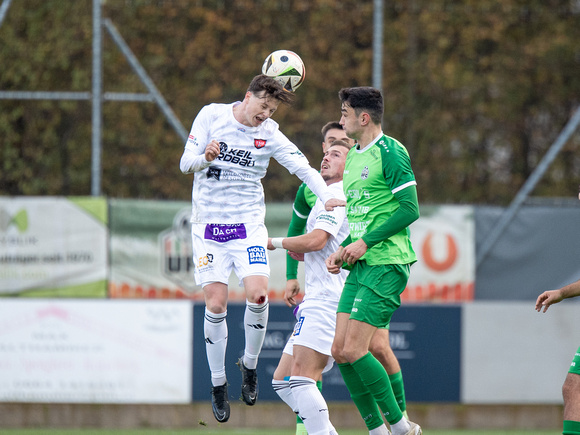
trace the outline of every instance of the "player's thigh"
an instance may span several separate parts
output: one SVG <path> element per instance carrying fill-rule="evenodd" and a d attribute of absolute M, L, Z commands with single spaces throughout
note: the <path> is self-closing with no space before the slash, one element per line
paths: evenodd
<path fill-rule="evenodd" d="M 228 284 L 233 265 L 233 259 L 230 254 L 230 250 L 228 247 L 228 242 L 218 242 L 214 240 L 206 238 L 206 224 L 192 224 L 192 239 L 193 251 L 194 275 L 196 283 L 204 287 L 209 284 L 216 282 L 220 282 L 227 285 Z"/>
<path fill-rule="evenodd" d="M 267 250 L 267 245 L 268 235 L 266 227 L 262 224 L 249 224 L 245 225 L 247 237 L 244 239 L 235 240 L 230 246 L 231 250 L 230 254 L 234 259 L 233 268 L 241 284 L 247 285 L 246 277 L 261 276 L 266 278 L 266 280 L 259 280 L 258 284 L 265 285 L 267 291 L 267 280 L 270 274 L 269 260 Z"/>
<path fill-rule="evenodd" d="M 293 354 L 292 376 L 304 376 L 316 380 L 320 377 L 328 362 L 329 356 L 318 352 L 308 347 L 294 344 Z"/>

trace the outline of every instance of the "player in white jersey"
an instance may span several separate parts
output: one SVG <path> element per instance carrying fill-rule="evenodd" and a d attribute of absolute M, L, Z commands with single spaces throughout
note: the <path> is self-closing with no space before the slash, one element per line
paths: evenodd
<path fill-rule="evenodd" d="M 335 331 L 337 306 L 348 272 L 343 270 L 337 275 L 330 274 L 326 269 L 325 260 L 349 234 L 348 224 L 344 208 L 337 208 L 332 211 L 326 211 L 322 201 L 318 199 L 308 217 L 306 234 L 292 237 L 269 239 L 268 249 L 283 248 L 296 253 L 304 253 L 305 277 L 305 295 L 296 312 L 297 321 L 294 331 L 285 348 L 272 382 L 274 390 L 302 419 L 309 435 L 325 435 L 337 433 L 330 422 L 327 404 L 316 384 L 322 373 L 330 369 L 333 363 L 331 349 Z M 342 179 L 347 153 L 351 147 L 350 143 L 338 140 L 334 142 L 327 148 L 321 166 L 321 175 L 332 190 L 342 196 Z M 291 372 L 289 380 L 284 379 L 289 365 Z"/>
<path fill-rule="evenodd" d="M 280 131 L 277 123 L 270 118 L 281 103 L 289 104 L 293 97 L 277 81 L 264 75 L 258 75 L 252 80 L 242 102 L 227 104 L 211 104 L 203 107 L 194 120 L 180 163 L 182 173 L 194 173 L 192 196 L 192 235 L 196 282 L 203 287 L 206 305 L 204 327 L 207 356 L 212 378 L 212 407 L 216 420 L 226 422 L 230 414 L 225 366 L 225 355 L 228 335 L 226 321 L 229 277 L 233 269 L 244 287 L 247 301 L 244 319 L 245 341 L 244 356 L 237 362 L 242 372 L 242 398 L 247 405 L 255 404 L 257 397 L 257 361 L 265 336 L 268 317 L 268 302 L 267 295 L 269 272 L 268 256 L 266 251 L 267 231 L 264 225 L 265 205 L 261 179 L 265 176 L 269 161 L 272 157 L 307 184 L 322 199 L 329 210 L 344 205 L 345 201 L 334 198 L 319 173 L 310 166 L 306 158 L 292 142 Z"/>

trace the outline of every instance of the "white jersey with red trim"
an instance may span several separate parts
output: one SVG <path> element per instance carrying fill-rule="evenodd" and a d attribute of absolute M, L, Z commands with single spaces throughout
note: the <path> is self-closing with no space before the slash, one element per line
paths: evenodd
<path fill-rule="evenodd" d="M 192 196 L 192 223 L 263 223 L 265 215 L 264 193 L 261 179 L 265 176 L 270 158 L 274 158 L 291 173 L 296 175 L 303 181 L 325 202 L 332 197 L 320 174 L 310 166 L 308 160 L 302 153 L 279 129 L 278 123 L 269 118 L 257 127 L 248 127 L 238 122 L 234 117 L 233 109 L 239 102 L 228 104 L 212 104 L 202 107 L 194 121 L 180 163 L 180 168 L 183 173 L 194 173 Z M 208 162 L 204 156 L 206 145 L 214 139 L 220 143 L 220 154 L 214 161 Z"/>

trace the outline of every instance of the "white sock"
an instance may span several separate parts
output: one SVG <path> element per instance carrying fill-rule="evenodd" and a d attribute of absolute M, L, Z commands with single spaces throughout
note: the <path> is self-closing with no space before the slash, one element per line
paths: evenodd
<path fill-rule="evenodd" d="M 331 427 L 329 417 L 328 407 L 321 393 L 318 389 L 314 380 L 306 377 L 298 376 L 291 376 L 289 381 L 291 389 L 300 410 L 299 414 L 303 421 L 309 435 L 328 435 Z"/>
<path fill-rule="evenodd" d="M 298 414 L 298 407 L 290 386 L 289 382 L 286 378 L 285 380 L 272 380 L 272 386 L 274 390 L 278 395 L 294 412 Z"/>
<path fill-rule="evenodd" d="M 265 302 L 261 304 L 252 303 L 246 300 L 246 307 L 244 317 L 245 341 L 245 346 L 243 362 L 247 369 L 256 369 L 258 357 L 262 347 L 266 333 L 266 329 L 268 321 L 269 307 L 267 296 Z"/>
<path fill-rule="evenodd" d="M 391 430 L 393 435 L 403 435 L 407 434 L 411 427 L 408 421 L 404 416 L 400 421 L 394 424 L 391 424 Z"/>
<path fill-rule="evenodd" d="M 227 381 L 225 367 L 225 356 L 227 344 L 228 332 L 226 319 L 227 311 L 217 314 L 211 313 L 206 306 L 204 320 L 204 331 L 206 346 L 206 353 L 209 366 L 211 373 L 212 385 L 217 386 L 224 385 Z"/>
<path fill-rule="evenodd" d="M 391 435 L 391 434 L 384 423 L 382 425 L 376 428 L 369 431 L 369 435 Z"/>

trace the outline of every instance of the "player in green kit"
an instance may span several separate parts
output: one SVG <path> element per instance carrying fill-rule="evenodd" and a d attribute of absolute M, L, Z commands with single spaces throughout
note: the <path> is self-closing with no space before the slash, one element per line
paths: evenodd
<path fill-rule="evenodd" d="M 563 435 L 580 435 L 580 346 L 574 356 L 564 383 L 562 390 L 564 402 L 563 423 Z M 558 289 L 546 291 L 538 296 L 535 307 L 538 312 L 546 312 L 548 307 L 565 299 L 580 296 L 580 280 Z"/>
<path fill-rule="evenodd" d="M 408 152 L 402 144 L 383 133 L 381 124 L 383 115 L 383 98 L 380 90 L 370 87 L 341 88 L 339 95 L 342 105 L 340 123 L 348 136 L 358 143 L 348 153 L 342 185 L 346 196 L 350 235 L 338 250 L 326 260 L 328 271 L 337 274 L 344 263 L 350 266 L 351 271 L 346 281 L 338 307 L 336 331 L 332 352 L 351 395 L 368 428 L 371 435 L 390 434 L 382 420 L 379 409 L 389 423 L 393 435 L 420 435 L 422 431 L 419 425 L 407 420 L 399 408 L 387 372 L 377 359 L 369 352 L 370 342 L 378 329 L 387 327 L 395 310 L 400 306 L 400 296 L 407 284 L 410 267 L 416 260 L 409 236 L 409 225 L 419 217 L 416 184 Z"/>

